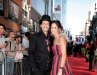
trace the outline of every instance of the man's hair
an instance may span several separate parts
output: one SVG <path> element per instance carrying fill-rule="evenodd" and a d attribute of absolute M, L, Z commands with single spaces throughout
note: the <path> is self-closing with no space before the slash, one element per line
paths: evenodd
<path fill-rule="evenodd" d="M 26 37 L 32 34 L 29 33 L 31 32 L 26 32 L 25 35 Z"/>
<path fill-rule="evenodd" d="M 8 37 L 12 31 L 14 34 L 14 31 L 10 30 L 8 33 Z"/>
<path fill-rule="evenodd" d="M 1 25 L 4 29 L 5 31 L 6 29 L 6 27 L 2 24 L 0 24 L 0 27 Z"/>

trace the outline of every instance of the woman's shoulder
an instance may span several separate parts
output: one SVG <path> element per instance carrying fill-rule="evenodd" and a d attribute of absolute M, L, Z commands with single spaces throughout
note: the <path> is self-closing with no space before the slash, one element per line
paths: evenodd
<path fill-rule="evenodd" d="M 61 35 L 59 38 L 59 41 L 66 41 L 65 37 Z"/>
<path fill-rule="evenodd" d="M 62 36 L 60 36 L 59 41 L 60 44 L 62 45 L 66 44 L 66 39 Z"/>

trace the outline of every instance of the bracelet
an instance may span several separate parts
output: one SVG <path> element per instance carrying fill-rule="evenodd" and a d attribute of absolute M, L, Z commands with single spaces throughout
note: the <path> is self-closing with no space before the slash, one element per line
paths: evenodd
<path fill-rule="evenodd" d="M 59 68 L 62 69 L 64 68 L 60 66 Z"/>

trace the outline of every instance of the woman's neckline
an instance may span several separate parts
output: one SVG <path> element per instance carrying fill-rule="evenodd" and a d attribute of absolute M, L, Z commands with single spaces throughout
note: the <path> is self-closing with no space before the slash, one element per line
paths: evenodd
<path fill-rule="evenodd" d="M 55 43 L 54 43 L 54 45 L 60 45 Z"/>

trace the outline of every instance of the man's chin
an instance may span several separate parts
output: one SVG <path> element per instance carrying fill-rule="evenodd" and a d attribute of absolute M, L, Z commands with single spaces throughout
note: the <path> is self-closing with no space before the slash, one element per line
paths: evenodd
<path fill-rule="evenodd" d="M 44 32 L 48 32 L 48 30 L 44 30 Z"/>

